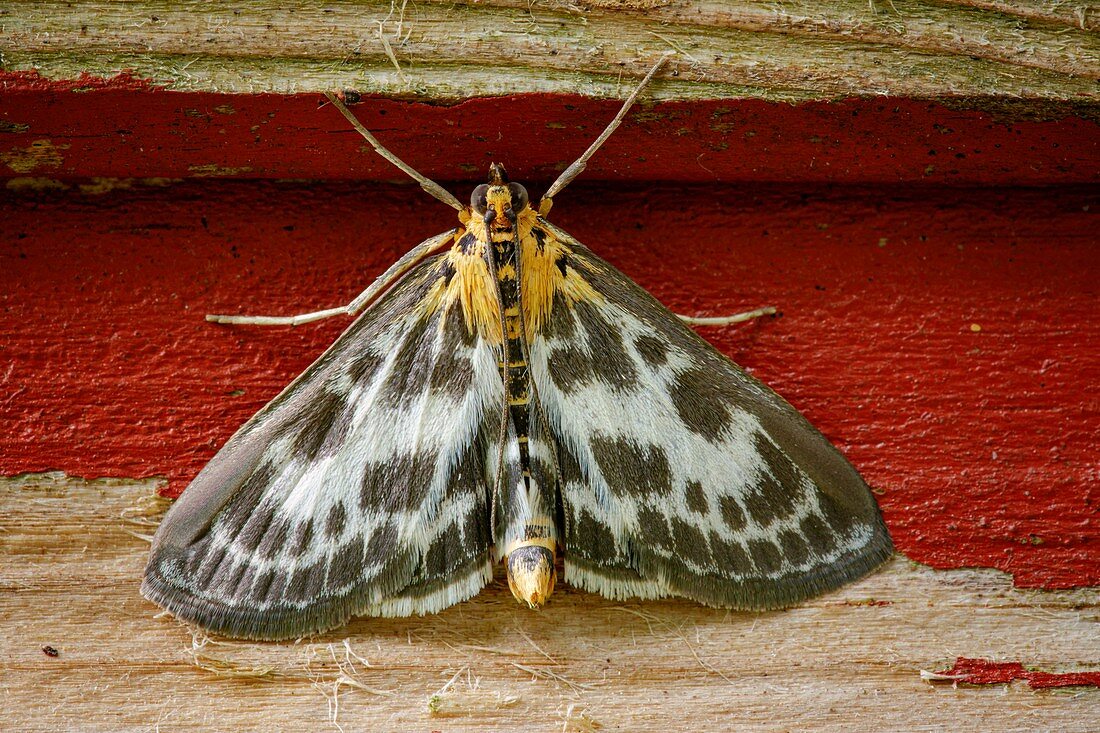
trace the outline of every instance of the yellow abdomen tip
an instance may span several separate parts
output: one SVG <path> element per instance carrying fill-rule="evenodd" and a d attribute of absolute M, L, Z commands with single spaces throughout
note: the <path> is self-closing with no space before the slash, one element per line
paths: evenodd
<path fill-rule="evenodd" d="M 538 608 L 545 603 L 553 591 L 556 579 L 556 574 L 554 553 L 546 547 L 532 544 L 517 547 L 507 557 L 507 571 L 509 587 L 516 599 L 532 608 Z"/>

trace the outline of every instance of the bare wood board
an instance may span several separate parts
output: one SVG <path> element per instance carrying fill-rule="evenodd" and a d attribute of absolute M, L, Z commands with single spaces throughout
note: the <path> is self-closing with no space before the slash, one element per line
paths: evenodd
<path fill-rule="evenodd" d="M 148 544 L 137 535 L 152 533 L 165 502 L 153 498 L 156 482 L 88 481 L 44 475 L 0 480 L 0 717 L 9 731 L 334 730 L 565 731 L 765 730 L 1093 730 L 1100 715 L 1100 688 L 1032 689 L 1020 682 L 983 688 L 922 682 L 919 671 L 946 669 L 958 655 L 1014 661 L 1056 672 L 1095 667 L 1100 657 L 1100 589 L 1048 592 L 1013 589 L 1006 576 L 993 570 L 936 572 L 900 557 L 860 583 L 792 610 L 762 614 L 727 612 L 676 601 L 615 603 L 565 587 L 541 613 L 519 608 L 499 579 L 479 596 L 435 616 L 395 620 L 359 619 L 329 634 L 289 644 L 243 643 L 207 638 L 162 615 L 137 592 Z"/>

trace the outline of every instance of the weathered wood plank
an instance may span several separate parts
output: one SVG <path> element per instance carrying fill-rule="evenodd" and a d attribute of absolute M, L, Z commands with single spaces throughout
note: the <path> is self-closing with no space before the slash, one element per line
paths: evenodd
<path fill-rule="evenodd" d="M 757 97 L 780 100 L 886 95 L 936 99 L 948 96 L 1076 100 L 1096 97 L 1100 66 L 1100 44 L 1088 6 L 1042 11 L 1026 3 L 893 1 L 889 2 L 802 0 L 768 3 L 705 1 L 591 3 L 585 8 L 560 0 L 532 4 L 522 0 L 404 5 L 380 1 L 323 5 L 252 0 L 221 9 L 202 3 L 156 0 L 126 3 L 87 0 L 75 3 L 14 2 L 1 9 L 6 69 L 37 68 L 57 78 L 74 78 L 85 72 L 107 76 L 125 68 L 175 89 L 259 92 L 313 91 L 342 86 L 389 95 L 452 98 L 520 92 L 568 91 L 603 96 L 620 94 L 622 77 L 642 74 L 656 55 L 674 48 L 681 53 L 653 94 L 659 98 Z"/>
<path fill-rule="evenodd" d="M 679 730 L 689 720 L 693 730 L 851 730 L 853 720 L 864 730 L 1092 730 L 1100 713 L 1100 690 L 1091 687 L 1037 692 L 1020 683 L 987 689 L 930 685 L 920 680 L 919 670 L 949 668 L 957 655 L 1015 660 L 1053 670 L 1074 670 L 1100 660 L 1100 590 L 1042 592 L 1013 589 L 1005 576 L 993 571 L 935 572 L 900 558 L 861 583 L 791 611 L 761 614 L 729 613 L 682 602 L 614 603 L 566 588 L 540 613 L 520 609 L 499 581 L 476 598 L 434 617 L 392 620 L 361 619 L 330 634 L 294 644 L 208 643 L 196 648 L 191 633 L 139 597 L 138 585 L 147 545 L 128 532 L 149 532 L 157 516 L 153 482 L 89 482 L 46 476 L 0 479 L 0 718 L 12 731 L 205 730 L 324 730 L 335 719 L 347 730 L 425 730 L 474 731 L 524 728 L 535 731 L 622 729 L 637 731 Z M 58 649 L 57 658 L 42 653 L 43 644 Z"/>

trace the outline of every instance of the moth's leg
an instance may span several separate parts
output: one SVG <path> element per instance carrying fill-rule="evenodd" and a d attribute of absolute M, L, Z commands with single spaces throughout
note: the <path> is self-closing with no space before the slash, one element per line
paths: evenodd
<path fill-rule="evenodd" d="M 250 325 L 299 325 L 339 315 L 354 315 L 395 285 L 408 271 L 451 241 L 458 229 L 441 234 L 426 241 L 413 248 L 392 265 L 365 290 L 347 305 L 318 311 L 288 316 L 235 315 L 206 315 L 206 321 L 227 324 Z"/>
<path fill-rule="evenodd" d="M 772 306 L 768 306 L 754 310 L 727 316 L 711 317 L 695 317 L 678 314 L 677 315 L 682 321 L 690 325 L 707 326 L 725 326 L 743 322 L 767 315 L 773 315 L 777 313 L 776 307 Z"/>
<path fill-rule="evenodd" d="M 207 314 L 205 318 L 210 322 L 226 324 L 249 325 L 299 325 L 335 316 L 350 314 L 349 306 L 342 306 L 324 310 L 287 316 L 235 315 Z"/>
<path fill-rule="evenodd" d="M 577 160 L 568 167 L 548 189 L 540 202 L 538 210 L 541 216 L 546 216 L 549 212 L 552 205 L 552 198 L 560 192 L 585 169 L 587 162 L 604 143 L 617 128 L 640 94 L 669 57 L 676 53 L 669 51 L 662 56 L 628 97 L 615 117 L 600 135 Z"/>

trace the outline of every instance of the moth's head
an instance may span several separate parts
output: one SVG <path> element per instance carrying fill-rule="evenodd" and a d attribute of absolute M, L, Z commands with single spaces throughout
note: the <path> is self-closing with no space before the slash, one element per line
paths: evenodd
<path fill-rule="evenodd" d="M 488 183 L 477 186 L 471 194 L 471 206 L 476 215 L 480 216 L 490 229 L 497 231 L 509 231 L 513 228 L 518 215 L 530 205 L 527 191 L 522 185 L 509 181 L 504 167 L 494 162 L 489 169 Z"/>

